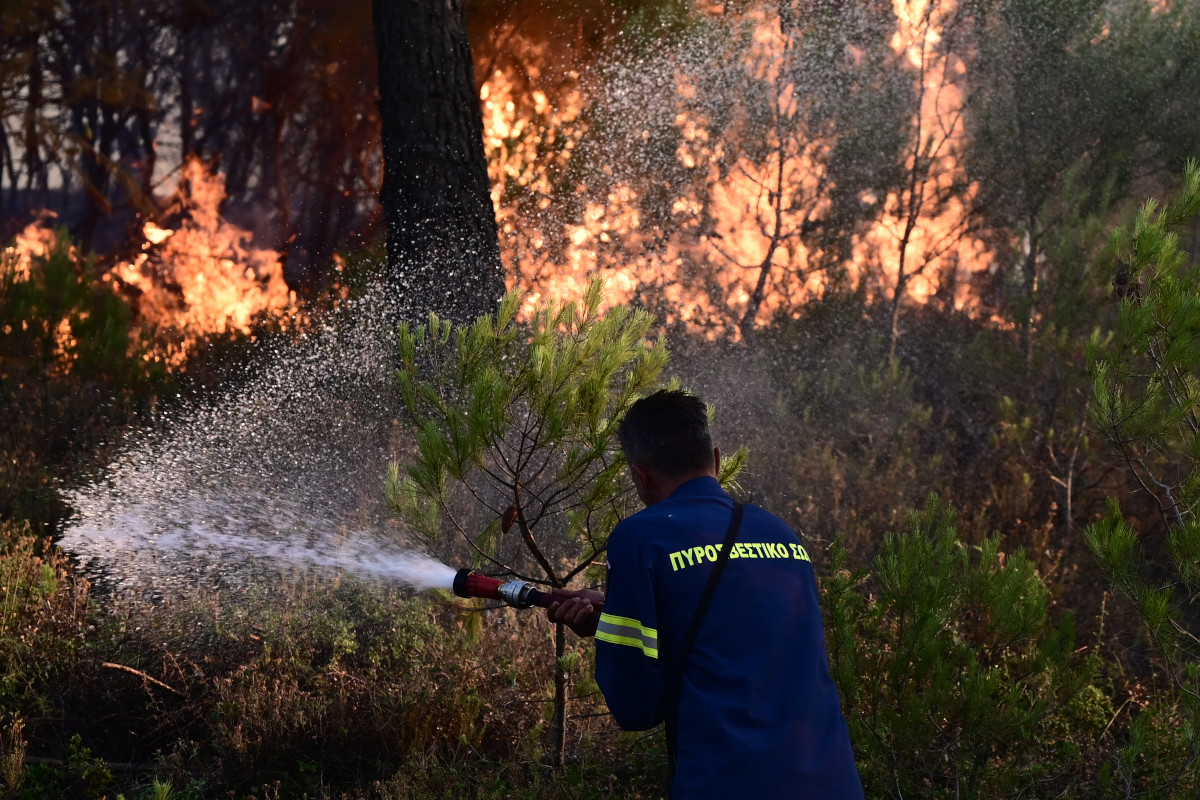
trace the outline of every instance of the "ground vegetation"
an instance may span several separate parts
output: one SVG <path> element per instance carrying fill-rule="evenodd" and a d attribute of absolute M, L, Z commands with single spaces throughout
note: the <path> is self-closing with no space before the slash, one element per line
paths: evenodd
<path fill-rule="evenodd" d="M 512 108 L 486 84 L 508 127 L 485 141 L 507 279 L 522 292 L 474 323 L 405 328 L 397 355 L 397 439 L 406 442 L 391 485 L 394 504 L 437 553 L 552 586 L 595 584 L 606 531 L 634 506 L 610 434 L 612 420 L 637 392 L 673 380 L 712 401 L 718 442 L 748 448 L 736 492 L 781 515 L 804 536 L 821 578 L 829 651 L 870 797 L 1184 797 L 1200 791 L 1196 653 L 1197 196 L 1194 86 L 1199 14 L 1193 2 L 931 2 L 901 19 L 893 2 L 730 4 L 719 13 L 682 3 L 590 3 L 572 20 L 529 0 L 514 25 L 496 2 L 467 7 L 495 25 L 475 29 L 477 81 L 511 73 Z M 230 216 L 261 217 L 294 279 L 308 268 L 339 275 L 319 301 L 336 306 L 358 290 L 369 259 L 329 258 L 337 242 L 371 230 L 382 167 L 368 142 L 379 113 L 350 76 L 375 73 L 365 5 L 192 3 L 160 20 L 154 3 L 32 3 L 2 10 L 0 196 L 7 218 L 55 201 L 58 180 L 79 192 L 63 209 L 71 228 L 50 251 L 0 265 L 0 798 L 145 798 L 658 797 L 665 791 L 662 735 L 617 732 L 590 675 L 592 649 L 533 614 L 339 579 L 293 576 L 254 590 L 128 599 L 53 546 L 70 511 L 58 490 L 97 473 L 122 437 L 181 396 L 201 395 L 310 323 L 264 324 L 196 347 L 184 371 L 156 359 L 155 335 L 104 273 L 102 217 L 154 212 L 154 132 L 177 124 L 180 147 L 226 169 Z M 570 307 L 544 297 L 599 272 L 611 280 Z M 547 468 L 533 477 L 505 466 L 511 454 Z M 498 520 L 512 504 L 521 524 L 505 539 Z M 795 86 L 839 88 L 834 97 L 796 93 Z M 623 68 L 598 66 L 601 52 L 620 52 Z"/>

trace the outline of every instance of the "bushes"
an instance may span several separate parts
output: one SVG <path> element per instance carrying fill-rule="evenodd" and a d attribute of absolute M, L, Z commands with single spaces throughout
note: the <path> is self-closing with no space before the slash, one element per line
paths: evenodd
<path fill-rule="evenodd" d="M 1131 750 L 1141 750 L 1146 736 L 1168 718 L 1178 737 L 1158 737 L 1164 750 L 1157 769 L 1125 763 L 1127 779 L 1145 779 L 1163 792 L 1200 782 L 1200 640 L 1196 601 L 1200 593 L 1200 360 L 1200 260 L 1181 246 L 1179 232 L 1194 225 L 1200 210 L 1200 162 L 1188 163 L 1179 193 L 1161 206 L 1148 200 L 1130 230 L 1118 228 L 1114 235 L 1115 266 L 1113 280 L 1119 317 L 1111 336 L 1094 335 L 1089 354 L 1094 380 L 1093 425 L 1124 461 L 1129 475 L 1157 512 L 1128 515 L 1131 504 L 1125 497 L 1111 499 L 1108 513 L 1087 529 L 1086 540 L 1109 579 L 1141 617 L 1154 652 L 1154 666 L 1173 684 L 1172 691 L 1154 699 L 1164 705 L 1151 711 L 1158 720 L 1131 731 Z"/>
<path fill-rule="evenodd" d="M 563 769 L 544 772 L 542 735 L 552 715 L 553 662 L 544 655 L 553 632 L 542 614 L 505 609 L 483 612 L 440 598 L 415 598 L 353 583 L 288 585 L 236 597 L 229 592 L 152 606 L 132 605 L 92 617 L 85 596 L 57 571 L 52 593 L 43 565 L 56 563 L 30 546 L 0 560 L 7 585 L 20 585 L 20 601 L 6 600 L 4 648 L 57 608 L 56 624 L 41 627 L 35 659 L 24 649 L 5 662 L 5 676 L 52 670 L 52 678 L 28 682 L 9 707 L 24 711 L 25 721 L 9 716 L 0 730 L 0 784 L 96 798 L 121 791 L 130 799 L 154 796 L 148 773 L 181 799 L 224 795 L 266 797 L 436 798 L 453 792 L 476 797 L 652 797 L 662 790 L 662 764 L 655 738 L 618 736 L 587 679 L 590 645 L 575 641 L 578 726 Z M 1170 720 L 1145 718 L 1139 751 L 1111 760 L 1111 741 L 1100 734 L 1114 717 L 1113 703 L 1096 677 L 1096 657 L 1077 654 L 1069 620 L 1051 621 L 1048 589 L 1023 554 L 1003 554 L 995 537 L 974 548 L 959 542 L 951 511 L 934 498 L 902 534 L 889 534 L 871 566 L 850 574 L 839 552 L 823 588 L 832 671 L 841 688 L 869 796 L 1013 796 L 1087 796 L 1168 743 Z M 113 771 L 107 789 L 98 784 L 111 761 L 142 765 L 133 773 Z M 49 755 L 62 762 L 31 767 L 25 758 Z M 1107 770 L 1081 771 L 1077 765 L 1109 759 Z M 482 616 L 477 635 L 464 635 L 465 620 Z M 121 735 L 97 719 L 113 714 Z"/>
<path fill-rule="evenodd" d="M 184 734 L 170 744 L 161 772 L 177 786 L 201 779 L 208 793 L 279 782 L 281 796 L 335 797 L 358 790 L 365 797 L 440 796 L 431 777 L 405 773 L 416 765 L 444 777 L 447 785 L 468 785 L 478 779 L 477 796 L 491 796 L 484 787 L 554 787 L 559 781 L 543 773 L 543 735 L 551 716 L 554 662 L 546 653 L 552 630 L 543 615 L 504 608 L 483 612 L 440 598 L 419 598 L 346 582 L 338 586 L 295 588 L 224 609 L 214 605 L 168 616 L 181 630 L 208 629 L 192 650 L 176 638 L 168 650 L 185 668 L 167 681 L 184 690 L 187 700 L 171 716 Z M 602 776 L 619 769 L 622 756 L 580 744 L 574 769 Z M 577 727 L 585 743 L 592 737 L 610 749 L 614 730 L 604 717 L 590 716 Z M 150 629 L 139 620 L 144 632 L 124 645 L 131 652 L 149 652 L 155 641 L 174 638 L 168 629 Z M 582 712 L 601 711 L 595 695 L 578 701 Z M 484 617 L 474 636 L 464 634 L 468 618 Z"/>
<path fill-rule="evenodd" d="M 110 437 L 173 385 L 163 363 L 148 357 L 148 342 L 137 331 L 128 304 L 107 285 L 95 279 L 93 265 L 76 257 L 68 237 L 63 232 L 46 256 L 31 258 L 27 272 L 19 269 L 15 259 L 6 253 L 0 255 L 0 458 L 0 518 L 28 520 L 37 534 L 49 534 L 67 511 L 55 492 L 59 481 L 89 462 L 94 463 L 112 442 Z"/>
<path fill-rule="evenodd" d="M 552 662 L 537 655 L 551 633 L 544 617 L 507 610 L 491 616 L 474 639 L 459 634 L 464 617 L 481 613 L 439 599 L 417 598 L 346 581 L 335 585 L 290 585 L 247 597 L 213 595 L 156 605 L 128 604 L 99 613 L 61 571 L 61 561 L 37 555 L 28 536 L 22 549 L 9 548 L 0 559 L 5 626 L 0 633 L 0 664 L 5 694 L 0 729 L 0 797 L 80 797 L 150 796 L 144 777 L 152 774 L 182 797 L 209 797 L 232 790 L 240 797 L 254 787 L 272 786 L 279 796 L 329 797 L 391 778 L 398 765 L 423 760 L 447 764 L 476 763 L 483 772 L 499 764 L 537 764 Z M 514 781 L 534 780 L 537 769 L 519 768 Z M 56 564 L 55 583 L 41 567 Z"/>
<path fill-rule="evenodd" d="M 830 539 L 841 531 L 858 564 L 870 555 L 874 533 L 899 524 L 904 510 L 945 482 L 951 445 L 933 422 L 933 407 L 920 397 L 918 378 L 909 367 L 887 361 L 887 330 L 876 323 L 859 297 L 831 297 L 812 304 L 803 319 L 781 325 L 774 331 L 776 362 L 780 367 L 781 433 L 775 443 L 786 448 L 778 457 L 786 465 L 783 488 L 792 489 L 793 498 L 780 497 L 771 507 L 797 506 L 797 519 L 807 533 L 819 539 Z"/>
<path fill-rule="evenodd" d="M 208 667 L 212 681 L 198 688 L 211 694 L 204 702 L 212 704 L 205 723 L 193 733 L 199 747 L 214 754 L 224 766 L 225 780 L 292 771 L 298 761 L 308 761 L 331 781 L 401 759 L 408 753 L 455 746 L 461 741 L 481 747 L 481 696 L 468 668 L 473 665 L 464 641 L 434 622 L 439 609 L 422 600 L 359 586 L 306 589 L 302 600 L 279 595 L 235 624 L 224 623 L 221 636 L 232 641 L 255 641 L 256 649 L 246 658 Z M 208 648 L 198 648 L 193 656 L 203 659 Z"/>
<path fill-rule="evenodd" d="M 1004 554 L 996 536 L 974 548 L 959 541 L 951 511 L 934 495 L 923 512 L 911 514 L 905 534 L 888 533 L 870 571 L 846 572 L 844 547 L 837 546 L 832 557 L 833 575 L 823 582 L 831 670 L 840 688 L 868 797 L 1006 797 L 1053 794 L 1086 784 L 1089 778 L 1080 767 L 1082 753 L 1094 751 L 1113 710 L 1106 697 L 1091 685 L 1096 659 L 1077 654 L 1070 614 L 1054 625 L 1048 613 L 1050 593 L 1023 552 Z"/>
<path fill-rule="evenodd" d="M 0 798 L 37 797 L 22 792 L 27 786 L 27 753 L 33 719 L 57 718 L 60 714 L 55 698 L 56 690 L 71 673 L 85 628 L 86 585 L 74 580 L 67 571 L 65 559 L 44 542 L 31 534 L 28 524 L 0 523 Z"/>
<path fill-rule="evenodd" d="M 70 576 L 65 558 L 44 541 L 31 535 L 28 524 L 0 524 L 0 709 L 37 715 L 46 713 L 51 705 L 47 695 L 77 654 L 85 619 L 87 586 Z M 9 724 L 12 720 L 0 720 L 0 724 Z"/>

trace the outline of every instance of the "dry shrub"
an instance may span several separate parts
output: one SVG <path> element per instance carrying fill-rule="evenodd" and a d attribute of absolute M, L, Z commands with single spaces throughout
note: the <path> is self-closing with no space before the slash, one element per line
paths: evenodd
<path fill-rule="evenodd" d="M 88 583 L 74 577 L 69 570 L 65 557 L 48 543 L 32 535 L 27 524 L 18 525 L 7 523 L 0 525 L 0 707 L 16 710 L 45 711 L 44 694 L 54 686 L 76 658 L 76 637 L 83 627 L 88 607 Z"/>

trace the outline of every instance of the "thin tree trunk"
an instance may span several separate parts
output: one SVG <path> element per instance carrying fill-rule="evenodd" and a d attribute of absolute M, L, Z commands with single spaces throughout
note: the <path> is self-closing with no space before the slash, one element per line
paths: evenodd
<path fill-rule="evenodd" d="M 1029 252 L 1022 260 L 1020 267 L 1022 274 L 1017 324 L 1019 345 L 1027 370 L 1032 362 L 1033 340 L 1032 324 L 1033 320 L 1033 307 L 1035 302 L 1037 259 L 1039 242 L 1033 235 L 1033 225 L 1031 221 L 1029 240 Z"/>
<path fill-rule="evenodd" d="M 192 63 L 191 32 L 186 30 L 181 32 L 180 41 L 179 98 L 181 157 L 184 162 L 195 151 L 194 102 L 192 90 Z"/>
<path fill-rule="evenodd" d="M 555 687 L 554 710 L 551 726 L 551 764 L 555 767 L 562 766 L 566 740 L 568 687 L 567 674 L 563 667 L 566 641 L 564 624 L 555 624 Z"/>
<path fill-rule="evenodd" d="M 777 164 L 776 188 L 770 197 L 770 205 L 774 214 L 774 222 L 767 251 L 758 268 L 759 272 L 755 287 L 749 298 L 746 310 L 740 323 L 740 331 L 744 341 L 750 342 L 754 336 L 756 316 L 765 298 L 765 289 L 770 273 L 775 252 L 780 248 L 783 240 L 782 226 L 783 220 L 782 198 L 783 194 L 783 174 L 786 161 L 783 142 L 781 140 L 776 150 Z"/>
<path fill-rule="evenodd" d="M 37 115 L 43 108 L 43 69 L 40 59 L 40 44 L 35 40 L 30 47 L 30 59 L 28 75 L 28 98 L 26 102 L 24 124 L 24 158 L 27 171 L 27 187 L 32 189 L 36 186 L 41 196 L 36 199 L 29 197 L 26 202 L 45 204 L 47 200 L 48 182 L 45 164 L 41 156 L 41 146 L 37 128 L 38 124 Z"/>

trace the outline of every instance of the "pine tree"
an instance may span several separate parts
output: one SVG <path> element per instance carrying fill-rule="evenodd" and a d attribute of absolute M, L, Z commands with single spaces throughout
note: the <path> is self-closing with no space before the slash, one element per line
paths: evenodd
<path fill-rule="evenodd" d="M 1112 239 L 1117 261 L 1113 281 L 1120 314 L 1112 337 L 1094 336 L 1089 357 L 1094 380 L 1093 424 L 1121 455 L 1142 491 L 1157 504 L 1158 520 L 1139 521 L 1147 534 L 1157 528 L 1165 533 L 1162 549 L 1149 545 L 1159 537 L 1143 537 L 1113 498 L 1107 516 L 1087 529 L 1086 541 L 1114 585 L 1137 609 L 1164 668 L 1175 686 L 1182 725 L 1175 726 L 1185 752 L 1177 770 L 1166 775 L 1168 794 L 1179 788 L 1179 781 L 1195 783 L 1200 744 L 1200 624 L 1195 603 L 1200 597 L 1200 412 L 1200 262 L 1182 248 L 1176 231 L 1200 214 L 1200 164 L 1189 162 L 1180 192 L 1163 206 L 1148 200 L 1137 217 L 1132 232 L 1119 228 Z"/>
<path fill-rule="evenodd" d="M 648 338 L 654 321 L 650 314 L 620 305 L 600 314 L 604 285 L 593 281 L 581 303 L 552 304 L 534 311 L 526 325 L 516 322 L 520 296 L 509 293 L 495 315 L 482 316 L 470 325 L 455 326 L 432 315 L 427 326 L 402 325 L 398 334 L 401 365 L 398 375 L 406 414 L 416 433 L 416 453 L 405 473 L 394 465 L 388 487 L 392 506 L 424 535 L 435 540 L 448 531 L 467 546 L 479 564 L 489 572 L 563 589 L 582 578 L 604 553 L 608 533 L 637 503 L 616 436 L 616 423 L 635 400 L 655 387 L 670 355 L 661 343 Z M 565 630 L 558 624 L 555 634 L 555 702 L 551 726 L 553 763 L 561 763 L 566 728 L 567 674 L 574 661 L 566 652 Z M 728 460 L 722 478 L 731 479 L 744 459 L 744 452 Z M 517 514 L 510 533 L 505 534 L 500 518 L 510 506 Z"/>
<path fill-rule="evenodd" d="M 1050 592 L 1024 551 L 1003 553 L 999 536 L 990 536 L 973 548 L 959 539 L 952 510 L 934 494 L 923 511 L 910 513 L 906 531 L 886 534 L 881 553 L 867 570 L 845 571 L 846 550 L 839 539 L 831 549 L 831 576 L 822 582 L 831 672 L 840 689 L 867 797 L 993 797 L 1060 796 L 1079 775 L 1080 754 L 1111 718 L 1111 707 L 1088 685 L 1096 662 L 1077 653 L 1071 615 L 1054 624 L 1049 616 Z"/>

